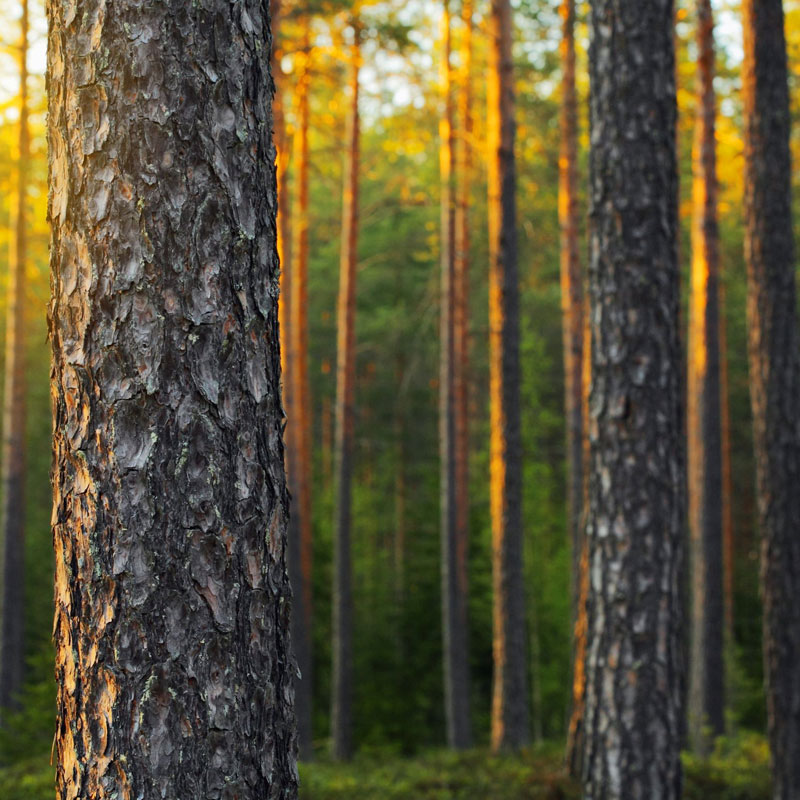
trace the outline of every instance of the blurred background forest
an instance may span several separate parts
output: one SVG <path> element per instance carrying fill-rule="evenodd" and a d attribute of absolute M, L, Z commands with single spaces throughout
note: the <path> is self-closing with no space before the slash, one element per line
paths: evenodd
<path fill-rule="evenodd" d="M 369 33 L 363 42 L 360 230 L 356 322 L 355 450 L 353 488 L 354 740 L 361 759 L 372 755 L 417 756 L 445 742 L 440 601 L 438 398 L 439 322 L 439 123 L 441 106 L 437 57 L 440 5 L 424 0 L 390 1 L 361 7 Z M 571 687 L 571 553 L 566 514 L 566 464 L 558 205 L 560 25 L 556 3 L 522 0 L 515 5 L 514 67 L 517 94 L 525 567 L 532 730 L 536 741 L 562 743 L 566 735 Z M 281 26 L 281 84 L 288 136 L 297 131 L 298 66 L 307 53 L 309 115 L 308 298 L 313 558 L 313 724 L 315 749 L 324 754 L 329 728 L 336 320 L 345 132 L 347 60 L 343 45 L 347 21 L 340 6 L 321 4 L 288 11 Z M 45 306 L 49 295 L 43 7 L 31 3 L 29 100 L 32 147 L 27 194 L 29 245 L 26 267 L 25 682 L 17 709 L 4 715 L 0 736 L 0 796 L 32 797 L 39 780 L 26 765 L 46 762 L 53 738 L 52 576 L 49 369 Z M 719 205 L 729 384 L 734 576 L 732 647 L 727 655 L 729 731 L 763 733 L 765 727 L 750 408 L 748 391 L 742 203 L 743 162 L 739 3 L 716 1 Z M 492 615 L 488 464 L 489 459 L 486 180 L 484 164 L 486 41 L 482 5 L 476 7 L 473 60 L 475 174 L 471 194 L 470 341 L 469 642 L 473 728 L 477 745 L 488 743 L 492 664 Z M 18 179 L 19 5 L 0 0 L 0 333 L 6 330 L 6 295 Z M 695 112 L 693 11 L 681 2 L 678 20 L 682 257 L 686 277 L 690 260 L 691 152 Z M 579 185 L 585 184 L 587 147 L 586 3 L 578 3 Z M 794 121 L 800 114 L 800 0 L 785 2 Z M 303 776 L 322 798 L 326 781 L 347 781 L 344 772 L 334 779 L 320 765 Z M 800 162 L 800 124 L 794 124 L 794 163 Z M 747 745 L 764 761 L 766 748 L 750 737 Z M 452 32 L 456 45 L 463 32 L 456 19 Z M 794 179 L 795 202 L 800 201 L 800 180 Z M 12 783 L 24 772 L 30 784 Z"/>

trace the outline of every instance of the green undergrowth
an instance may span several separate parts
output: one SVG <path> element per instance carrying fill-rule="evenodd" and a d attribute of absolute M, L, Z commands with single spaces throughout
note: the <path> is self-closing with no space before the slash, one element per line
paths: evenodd
<path fill-rule="evenodd" d="M 412 758 L 376 752 L 362 752 L 350 764 L 335 764 L 320 757 L 316 762 L 300 764 L 301 800 L 458 800 L 578 800 L 580 791 L 564 774 L 560 744 L 548 743 L 528 750 L 517 756 L 492 756 L 483 748 L 456 754 L 445 750 L 431 750 Z M 706 760 L 684 755 L 686 778 L 684 800 L 770 800 L 768 748 L 763 736 L 748 733 L 719 740 L 712 756 Z M 46 755 L 40 758 L 24 760 L 0 770 L 0 799 L 5 800 L 53 800 L 53 772 Z"/>

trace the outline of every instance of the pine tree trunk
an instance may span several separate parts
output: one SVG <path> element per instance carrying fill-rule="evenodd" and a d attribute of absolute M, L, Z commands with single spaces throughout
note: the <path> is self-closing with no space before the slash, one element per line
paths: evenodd
<path fill-rule="evenodd" d="M 0 509 L 0 576 L 3 580 L 0 595 L 0 709 L 18 707 L 17 697 L 24 680 L 24 510 L 26 391 L 25 368 L 25 273 L 27 261 L 27 196 L 30 147 L 27 58 L 29 25 L 28 0 L 21 0 L 19 159 L 15 233 L 8 288 L 4 390 L 2 460 L 0 471 L 2 478 L 2 505 Z"/>
<path fill-rule="evenodd" d="M 697 112 L 694 141 L 692 247 L 688 362 L 688 426 L 689 511 L 692 575 L 692 611 L 689 702 L 690 739 L 694 751 L 704 755 L 710 751 L 714 737 L 724 733 L 724 624 L 722 510 L 722 469 L 719 316 L 719 243 L 716 166 L 713 15 L 710 0 L 697 0 Z"/>
<path fill-rule="evenodd" d="M 563 321 L 563 348 L 564 366 L 568 481 L 567 485 L 568 523 L 572 547 L 572 591 L 573 619 L 576 613 L 579 576 L 583 495 L 582 461 L 583 441 L 582 396 L 583 302 L 583 281 L 580 264 L 578 230 L 579 221 L 577 173 L 577 105 L 575 81 L 574 0 L 562 0 L 560 12 L 562 20 L 561 57 L 562 73 L 560 122 L 559 195 L 561 306 Z"/>
<path fill-rule="evenodd" d="M 584 796 L 593 799 L 678 800 L 681 790 L 680 750 L 684 707 L 683 587 L 685 504 L 685 467 L 683 449 L 683 370 L 679 330 L 680 280 L 677 259 L 677 186 L 673 4 L 671 0 L 593 0 L 591 20 L 590 76 L 591 80 L 590 267 L 592 338 L 592 392 L 590 404 L 591 470 L 587 532 L 589 539 L 589 583 L 583 763 Z"/>
<path fill-rule="evenodd" d="M 562 35 L 560 47 L 562 72 L 560 117 L 559 198 L 561 297 L 563 343 L 567 462 L 567 524 L 572 550 L 572 566 L 571 583 L 573 631 L 573 690 L 567 763 L 573 766 L 578 748 L 577 740 L 583 708 L 583 658 L 586 652 L 579 638 L 585 631 L 585 621 L 580 624 L 581 566 L 586 560 L 582 558 L 584 487 L 583 464 L 584 437 L 583 400 L 584 291 L 579 251 L 578 227 L 579 223 L 577 159 L 577 103 L 575 79 L 575 0 L 561 0 Z"/>
<path fill-rule="evenodd" d="M 796 490 L 800 468 L 800 365 L 796 313 L 795 257 L 791 210 L 790 118 L 783 8 L 780 0 L 745 0 L 743 85 L 745 104 L 745 250 L 748 280 L 749 369 L 754 428 L 759 525 L 762 539 L 761 576 L 764 611 L 763 636 L 768 719 L 774 779 L 773 796 L 777 800 L 796 798 L 800 781 L 800 493 Z"/>
<path fill-rule="evenodd" d="M 269 63 L 271 37 L 265 4 L 248 0 L 232 4 L 207 0 L 200 6 L 167 0 L 145 4 L 48 4 L 49 137 L 52 298 L 48 316 L 53 349 L 55 608 L 56 675 L 58 684 L 57 793 L 61 800 L 116 798 L 292 798 L 297 796 L 288 584 L 285 557 L 288 498 L 284 479 L 277 304 L 276 199 Z"/>
<path fill-rule="evenodd" d="M 305 19 L 295 90 L 297 104 L 293 160 L 296 185 L 293 225 L 292 265 L 289 335 L 291 342 L 292 361 L 289 367 L 293 418 L 288 418 L 287 429 L 291 429 L 293 447 L 291 464 L 292 514 L 293 522 L 291 531 L 298 539 L 299 571 L 292 568 L 295 616 L 292 630 L 294 650 L 301 676 L 297 683 L 296 708 L 301 759 L 308 760 L 312 755 L 312 648 L 311 643 L 312 619 L 311 574 L 312 552 L 311 486 L 312 479 L 311 406 L 308 366 L 308 334 L 309 182 L 309 101 L 311 56 L 310 19 Z"/>
<path fill-rule="evenodd" d="M 351 54 L 350 104 L 347 125 L 347 152 L 345 161 L 338 308 L 336 425 L 335 442 L 335 485 L 333 623 L 333 658 L 331 723 L 332 731 L 332 756 L 338 760 L 348 760 L 352 754 L 352 616 L 351 555 L 351 495 L 355 378 L 355 298 L 358 234 L 359 100 L 360 40 L 356 21 Z"/>
<path fill-rule="evenodd" d="M 490 338 L 490 477 L 493 577 L 493 650 L 494 662 L 491 741 L 494 750 L 518 749 L 529 742 L 529 702 L 527 684 L 527 660 L 521 499 L 522 455 L 520 424 L 519 311 L 516 214 L 515 130 L 512 51 L 512 14 L 509 0 L 492 0 L 489 22 L 490 60 L 487 92 L 488 190 L 490 253 L 489 316 Z"/>
<path fill-rule="evenodd" d="M 473 9 L 471 0 L 462 0 L 462 35 L 460 51 L 461 71 L 458 106 L 458 120 L 455 156 L 454 262 L 453 359 L 454 422 L 455 540 L 455 567 L 457 578 L 457 624 L 461 631 L 461 647 L 463 659 L 461 701 L 464 710 L 461 746 L 468 747 L 472 744 L 470 705 L 468 602 L 469 587 L 468 572 L 470 503 L 469 498 L 469 420 L 468 397 L 469 353 L 469 291 L 470 237 L 469 216 L 472 179 L 472 49 Z"/>
<path fill-rule="evenodd" d="M 441 277 L 439 417 L 440 471 L 442 620 L 445 709 L 448 747 L 463 749 L 471 744 L 466 617 L 466 605 L 463 593 L 461 556 L 464 550 L 457 526 L 459 519 L 457 477 L 456 385 L 456 322 L 455 229 L 455 148 L 452 69 L 451 64 L 451 26 L 448 0 L 444 0 L 442 19 L 441 81 L 443 96 L 443 111 L 440 121 L 441 239 Z"/>
<path fill-rule="evenodd" d="M 726 649 L 729 653 L 734 644 L 734 582 L 735 560 L 735 534 L 732 510 L 732 471 L 730 405 L 728 367 L 727 329 L 725 314 L 727 308 L 725 282 L 720 275 L 720 314 L 719 318 L 720 358 L 721 430 L 721 439 L 722 519 L 724 571 L 725 634 Z"/>

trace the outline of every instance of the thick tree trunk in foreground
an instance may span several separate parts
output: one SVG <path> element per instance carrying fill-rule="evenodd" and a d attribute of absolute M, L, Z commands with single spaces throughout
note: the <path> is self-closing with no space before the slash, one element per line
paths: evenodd
<path fill-rule="evenodd" d="M 347 152 L 345 161 L 338 308 L 335 461 L 334 577 L 333 598 L 333 653 L 331 722 L 332 730 L 332 756 L 338 760 L 348 760 L 352 754 L 352 608 L 351 567 L 351 491 L 355 378 L 355 299 L 358 231 L 359 145 L 359 96 L 360 40 L 356 22 L 351 56 L 350 104 L 347 125 Z"/>
<path fill-rule="evenodd" d="M 590 404 L 591 468 L 589 507 L 589 582 L 583 765 L 584 797 L 594 799 L 678 800 L 681 789 L 680 745 L 683 726 L 684 667 L 682 582 L 684 561 L 685 469 L 683 454 L 683 387 L 679 321 L 679 270 L 677 260 L 677 176 L 675 146 L 676 113 L 672 0 L 594 0 L 592 5 L 590 67 L 591 86 L 590 269 L 592 336 L 592 394 Z"/>
<path fill-rule="evenodd" d="M 521 501 L 522 455 L 520 424 L 519 309 L 516 214 L 515 132 L 512 52 L 512 14 L 509 0 L 492 0 L 489 22 L 490 64 L 487 92 L 488 190 L 490 253 L 489 319 L 490 335 L 490 477 L 493 577 L 493 650 L 494 662 L 491 741 L 494 750 L 518 749 L 529 742 L 529 711 L 525 609 L 523 578 L 523 541 Z"/>
<path fill-rule="evenodd" d="M 769 732 L 773 769 L 773 795 L 776 800 L 796 799 L 800 782 L 800 494 L 797 487 L 800 476 L 800 362 L 796 314 L 795 256 L 791 211 L 790 119 L 783 9 L 780 0 L 744 0 L 745 53 L 743 79 L 745 106 L 745 250 L 748 280 L 749 368 L 754 427 L 759 526 L 762 539 L 761 576 L 764 611 L 763 637 Z"/>
<path fill-rule="evenodd" d="M 455 150 L 452 70 L 451 65 L 451 27 L 448 0 L 444 0 L 442 19 L 441 81 L 443 96 L 443 111 L 440 121 L 441 233 L 440 365 L 439 406 L 442 625 L 445 710 L 448 746 L 462 750 L 471 744 L 466 613 L 466 599 L 463 593 L 461 556 L 466 548 L 459 538 L 459 501 L 457 477 L 456 385 L 456 319 L 455 232 Z"/>
<path fill-rule="evenodd" d="M 688 363 L 688 424 L 689 520 L 691 538 L 692 598 L 689 723 L 692 748 L 699 753 L 706 754 L 713 743 L 712 738 L 724 733 L 724 625 L 722 511 L 722 454 L 721 431 L 719 243 L 716 166 L 713 15 L 710 0 L 697 0 L 697 104 L 693 164 L 693 211 Z"/>
<path fill-rule="evenodd" d="M 293 160 L 296 192 L 294 197 L 292 263 L 289 333 L 292 360 L 288 367 L 292 401 L 291 416 L 287 421 L 287 430 L 291 431 L 290 487 L 292 491 L 291 524 L 290 533 L 298 538 L 290 551 L 295 560 L 299 554 L 299 570 L 290 564 L 295 612 L 292 625 L 293 646 L 301 676 L 296 685 L 296 708 L 301 758 L 308 759 L 312 754 L 312 580 L 311 576 L 312 558 L 311 486 L 312 480 L 311 405 L 308 365 L 308 324 L 309 198 L 309 103 L 311 54 L 310 19 L 305 19 L 301 53 L 297 53 L 298 75 L 296 86 L 296 124 Z"/>
<path fill-rule="evenodd" d="M 49 318 L 53 349 L 55 606 L 56 675 L 58 684 L 57 791 L 61 800 L 110 798 L 296 798 L 297 782 L 285 548 L 288 501 L 283 470 L 277 306 L 276 187 L 271 131 L 270 31 L 264 3 L 157 3 L 82 4 L 49 4 L 49 123 L 52 298 Z"/>
<path fill-rule="evenodd" d="M 15 236 L 9 277 L 6 334 L 6 353 L 4 387 L 2 459 L 0 470 L 2 477 L 2 506 L 0 510 L 0 603 L 0 709 L 17 706 L 16 698 L 24 681 L 24 508 L 26 388 L 25 371 L 25 272 L 27 261 L 27 191 L 30 156 L 30 136 L 28 116 L 27 64 L 29 21 L 27 0 L 23 0 L 21 8 L 19 157 Z"/>

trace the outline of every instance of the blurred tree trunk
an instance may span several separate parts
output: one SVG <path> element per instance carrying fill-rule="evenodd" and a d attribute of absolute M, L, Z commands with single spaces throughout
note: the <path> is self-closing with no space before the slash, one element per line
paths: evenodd
<path fill-rule="evenodd" d="M 0 709 L 18 707 L 17 696 L 22 687 L 24 676 L 24 509 L 26 390 L 25 367 L 25 302 L 27 251 L 27 200 L 30 147 L 27 56 L 29 27 L 28 0 L 22 0 L 21 6 L 19 147 L 17 201 L 14 240 L 9 272 L 4 389 L 2 462 L 0 466 L 2 477 L 2 505 L 0 509 L 0 551 L 2 587 L 0 594 L 0 620 L 3 626 L 0 641 Z"/>
<path fill-rule="evenodd" d="M 285 546 L 288 503 L 283 464 L 277 304 L 276 200 L 269 63 L 271 37 L 266 6 L 259 2 L 205 2 L 202 8 L 167 0 L 153 4 L 117 4 L 104 15 L 102 6 L 49 3 L 48 67 L 52 297 L 48 316 L 53 350 L 55 609 L 56 674 L 58 689 L 57 796 L 63 798 L 296 798 L 297 782 Z"/>
<path fill-rule="evenodd" d="M 564 360 L 568 482 L 567 489 L 568 512 L 567 517 L 572 547 L 572 567 L 573 619 L 576 612 L 579 581 L 580 551 L 583 497 L 582 457 L 583 447 L 582 393 L 583 305 L 583 278 L 581 272 L 578 229 L 579 223 L 577 167 L 577 105 L 575 81 L 574 0 L 562 0 L 560 11 L 562 20 L 561 59 L 562 75 L 560 121 L 559 194 L 561 305 L 563 324 L 563 354 Z"/>
<path fill-rule="evenodd" d="M 566 761 L 575 775 L 583 706 L 583 676 L 585 650 L 580 638 L 585 634 L 585 620 L 581 621 L 581 567 L 586 561 L 582 558 L 584 487 L 583 464 L 584 437 L 583 400 L 584 291 L 579 251 L 579 223 L 577 157 L 577 103 L 575 79 L 575 0 L 561 0 L 562 35 L 560 46 L 562 78 L 561 82 L 559 184 L 560 264 L 567 458 L 567 524 L 572 550 L 572 569 L 571 580 L 573 635 L 573 692 Z"/>
<path fill-rule="evenodd" d="M 352 755 L 352 598 L 351 575 L 351 493 L 355 375 L 355 301 L 358 231 L 359 145 L 359 103 L 360 37 L 358 21 L 354 19 L 351 52 L 350 103 L 347 122 L 347 150 L 345 159 L 339 293 L 338 300 L 336 427 L 334 450 L 335 495 L 333 590 L 333 654 L 331 722 L 332 732 L 332 756 L 338 760 L 348 760 Z"/>
<path fill-rule="evenodd" d="M 697 0 L 697 114 L 695 122 L 693 169 L 692 253 L 689 310 L 688 387 L 688 426 L 689 511 L 692 575 L 692 614 L 689 701 L 690 736 L 692 748 L 702 756 L 709 753 L 714 737 L 724 733 L 724 601 L 723 590 L 721 393 L 720 376 L 719 233 L 717 215 L 714 67 L 714 23 L 710 0 Z"/>
<path fill-rule="evenodd" d="M 735 535 L 732 511 L 732 470 L 730 405 L 728 365 L 727 330 L 725 314 L 727 307 L 725 283 L 720 276 L 720 310 L 719 323 L 721 418 L 721 445 L 722 523 L 724 565 L 725 640 L 728 651 L 734 646 L 734 580 L 735 558 Z"/>
<path fill-rule="evenodd" d="M 590 273 L 592 336 L 592 393 L 590 405 L 591 471 L 587 533 L 589 540 L 589 588 L 583 756 L 583 780 L 585 797 L 677 800 L 681 793 L 680 751 L 684 708 L 683 588 L 685 504 L 683 421 L 684 382 L 680 338 L 680 274 L 677 259 L 677 178 L 675 125 L 676 115 L 672 0 L 596 0 L 592 1 L 590 65 L 591 88 Z"/>
<path fill-rule="evenodd" d="M 520 423 L 519 312 L 518 266 L 517 259 L 515 136 L 512 46 L 512 13 L 509 0 L 492 0 L 489 20 L 490 58 L 487 93 L 488 195 L 490 252 L 489 299 L 490 354 L 490 467 L 493 579 L 493 649 L 494 663 L 491 738 L 493 750 L 517 749 L 529 743 L 529 701 L 527 683 L 528 668 L 523 573 L 522 488 L 522 455 Z"/>
<path fill-rule="evenodd" d="M 781 0 L 745 0 L 743 85 L 745 104 L 745 245 L 748 285 L 749 370 L 754 429 L 759 524 L 762 541 L 761 581 L 764 606 L 763 636 L 769 734 L 773 769 L 773 797 L 777 800 L 796 798 L 800 781 L 800 494 L 796 486 L 800 469 L 800 365 L 796 313 L 795 257 L 791 209 L 790 115 L 784 17 Z"/>
<path fill-rule="evenodd" d="M 443 107 L 440 122 L 441 232 L 440 358 L 439 409 L 442 617 L 445 711 L 448 747 L 463 749 L 471 745 L 466 608 L 461 577 L 463 566 L 459 558 L 465 548 L 459 540 L 459 502 L 465 499 L 458 494 L 457 476 L 456 387 L 456 321 L 455 232 L 455 149 L 452 71 L 451 64 L 451 24 L 448 0 L 444 0 L 442 17 L 440 69 Z"/>
<path fill-rule="evenodd" d="M 311 405 L 308 365 L 309 152 L 309 98 L 312 54 L 310 19 L 305 17 L 301 50 L 297 53 L 296 118 L 293 160 L 296 192 L 294 196 L 291 292 L 289 333 L 292 359 L 289 369 L 293 417 L 288 418 L 287 429 L 291 429 L 292 454 L 291 474 L 293 533 L 298 539 L 299 570 L 292 569 L 294 606 L 293 643 L 301 675 L 297 683 L 296 708 L 301 759 L 308 760 L 312 755 L 312 580 L 311 576 L 312 556 L 311 486 L 312 482 Z"/>

